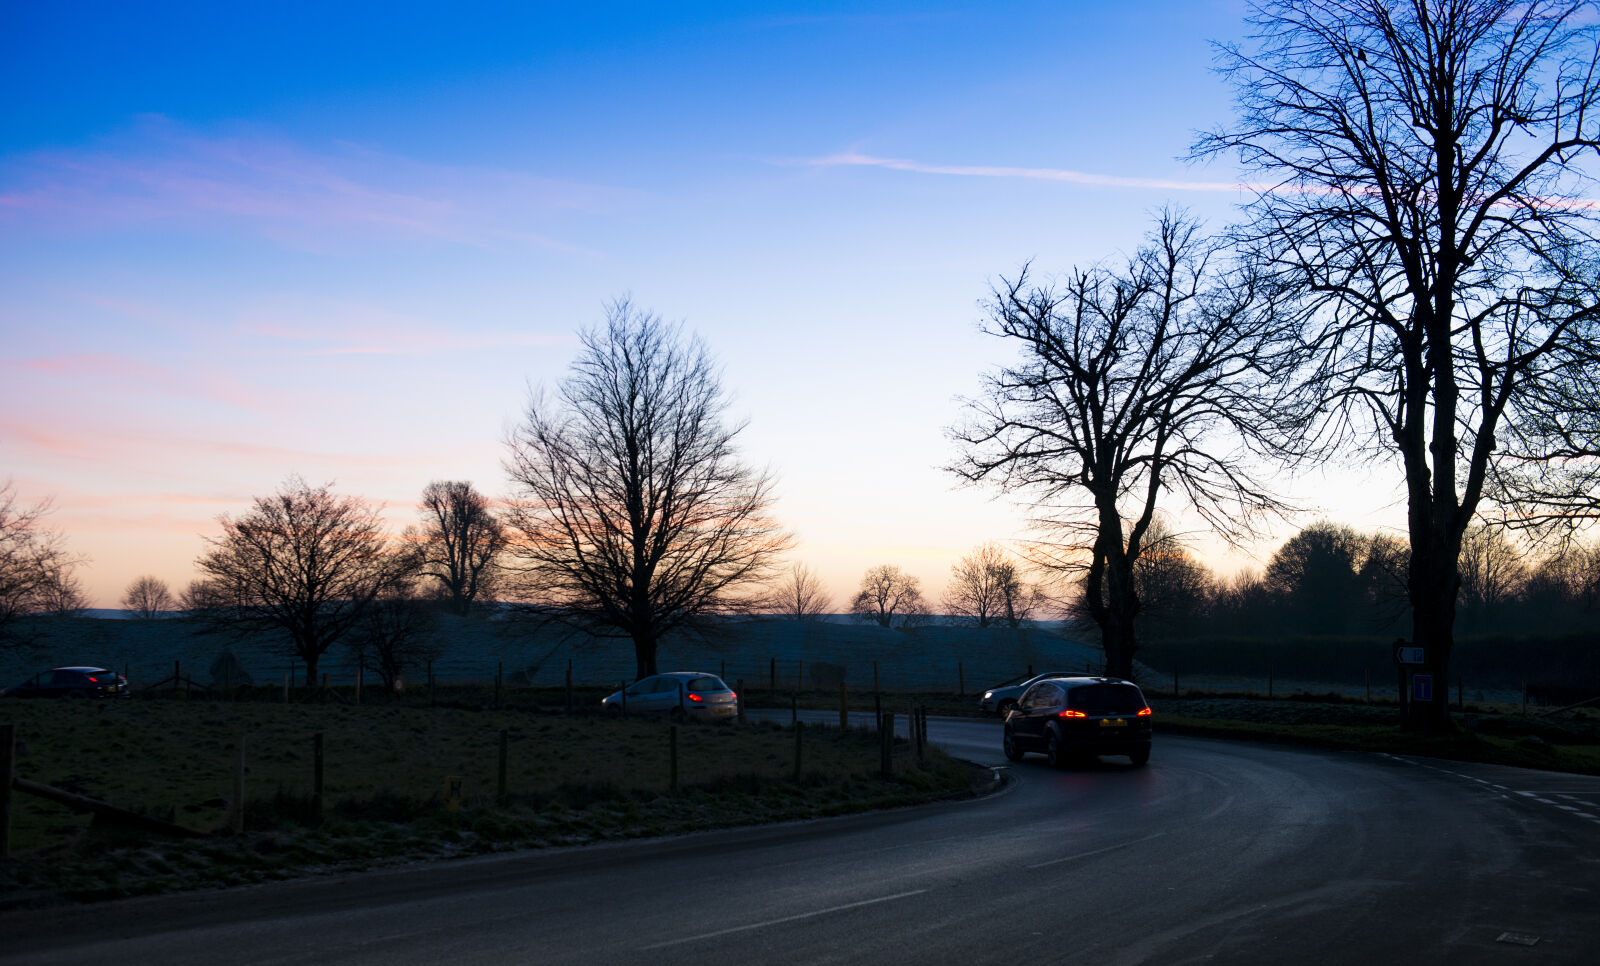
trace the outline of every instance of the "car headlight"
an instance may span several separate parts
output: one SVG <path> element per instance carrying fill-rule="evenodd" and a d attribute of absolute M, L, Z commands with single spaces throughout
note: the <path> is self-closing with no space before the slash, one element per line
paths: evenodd
<path fill-rule="evenodd" d="M 986 700 L 990 699 L 994 696 L 992 691 L 986 691 L 983 695 L 983 699 Z"/>

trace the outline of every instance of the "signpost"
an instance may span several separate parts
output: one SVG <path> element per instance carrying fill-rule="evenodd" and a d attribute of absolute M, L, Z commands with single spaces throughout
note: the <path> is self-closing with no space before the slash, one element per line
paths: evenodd
<path fill-rule="evenodd" d="M 1432 700 L 1432 674 L 1412 674 L 1409 669 L 1426 664 L 1425 647 L 1409 646 L 1402 637 L 1393 644 L 1392 656 L 1397 668 L 1399 702 L 1402 729 L 1413 727 L 1410 703 L 1426 704 Z"/>

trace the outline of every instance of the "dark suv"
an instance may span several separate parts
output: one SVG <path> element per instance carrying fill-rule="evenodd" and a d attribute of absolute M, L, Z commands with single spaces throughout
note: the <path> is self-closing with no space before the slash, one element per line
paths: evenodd
<path fill-rule="evenodd" d="M 1038 682 L 1026 691 L 1004 721 L 1004 751 L 1008 759 L 1019 762 L 1028 751 L 1043 752 L 1053 767 L 1064 767 L 1072 758 L 1103 754 L 1126 755 L 1136 767 L 1148 763 L 1152 733 L 1151 710 L 1138 686 L 1131 682 L 1115 678 L 1095 677 L 1061 677 Z"/>

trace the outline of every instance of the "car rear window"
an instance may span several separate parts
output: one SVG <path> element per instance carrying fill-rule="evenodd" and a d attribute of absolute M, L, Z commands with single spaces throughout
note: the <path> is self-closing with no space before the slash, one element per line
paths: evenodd
<path fill-rule="evenodd" d="M 700 692 L 729 690 L 726 684 L 719 678 L 715 676 L 705 676 L 691 679 L 687 686 L 687 690 L 693 692 Z"/>
<path fill-rule="evenodd" d="M 1069 693 L 1069 707 L 1090 714 L 1135 714 L 1147 706 L 1142 694 L 1137 687 L 1125 684 L 1094 684 L 1073 688 Z"/>

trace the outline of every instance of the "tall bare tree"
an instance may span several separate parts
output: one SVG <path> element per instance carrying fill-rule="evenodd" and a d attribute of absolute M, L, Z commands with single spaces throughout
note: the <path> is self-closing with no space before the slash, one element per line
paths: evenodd
<path fill-rule="evenodd" d="M 217 625 L 241 630 L 278 629 L 287 635 L 292 654 L 305 664 L 307 685 L 316 684 L 320 657 L 359 623 L 380 594 L 413 576 L 418 563 L 412 547 L 392 547 L 375 507 L 360 498 L 334 494 L 328 485 L 313 487 L 293 476 L 274 495 L 255 498 L 252 509 L 241 517 L 221 516 L 222 536 L 208 541 L 210 549 L 195 562 L 211 586 L 200 597 L 209 604 L 201 616 Z"/>
<path fill-rule="evenodd" d="M 508 517 L 517 536 L 509 547 L 528 583 L 528 594 L 546 615 L 631 637 L 639 676 L 656 673 L 658 646 L 664 634 L 710 614 L 759 605 L 765 582 L 792 541 L 771 516 L 774 479 L 740 460 L 734 443 L 744 424 L 726 422 L 727 399 L 708 349 L 679 328 L 619 300 L 608 306 L 606 323 L 581 334 L 582 350 L 552 401 L 541 394 L 531 398 L 523 422 L 510 437 L 507 470 L 519 496 Z"/>
<path fill-rule="evenodd" d="M 1037 600 L 1034 588 L 1025 581 L 1017 563 L 996 543 L 984 543 L 952 565 L 952 579 L 945 592 L 943 607 L 948 615 L 981 627 L 1000 625 L 1016 628 L 1033 613 Z"/>
<path fill-rule="evenodd" d="M 869 568 L 863 576 L 858 593 L 852 602 L 852 613 L 864 620 L 870 620 L 886 628 L 894 626 L 897 620 L 902 626 L 919 623 L 926 615 L 926 607 L 918 578 L 904 573 L 899 566 L 885 564 Z"/>
<path fill-rule="evenodd" d="M 44 525 L 43 519 L 52 509 L 49 499 L 28 507 L 19 502 L 12 482 L 8 480 L 0 485 L 0 644 L 18 642 L 25 639 L 14 634 L 17 618 L 30 615 L 70 613 L 82 610 L 86 603 L 74 573 L 83 559 L 67 551 L 63 534 Z"/>
<path fill-rule="evenodd" d="M 1197 156 L 1236 153 L 1259 188 L 1244 240 L 1272 260 L 1283 278 L 1307 293 L 1307 336 L 1318 351 L 1324 432 L 1286 440 L 1291 455 L 1320 457 L 1330 450 L 1393 458 L 1403 470 L 1407 497 L 1412 635 L 1435 682 L 1432 703 L 1413 703 L 1417 724 L 1438 731 L 1450 727 L 1446 692 L 1463 535 L 1486 498 L 1523 523 L 1548 523 L 1600 510 L 1600 341 L 1593 204 L 1584 200 L 1600 135 L 1600 61 L 1590 3 L 1529 0 L 1265 0 L 1256 7 L 1252 46 L 1222 50 L 1239 96 L 1236 124 L 1199 140 Z"/>
<path fill-rule="evenodd" d="M 150 619 L 159 617 L 166 611 L 172 608 L 175 603 L 169 588 L 165 581 L 151 575 L 144 575 L 135 579 L 127 588 L 122 600 L 123 606 L 137 618 Z"/>
<path fill-rule="evenodd" d="M 771 597 L 770 605 L 773 610 L 797 621 L 810 620 L 828 612 L 832 604 L 831 598 L 814 568 L 802 563 L 795 563 L 779 581 Z"/>
<path fill-rule="evenodd" d="M 1297 346 L 1276 315 L 1282 293 L 1267 287 L 1249 262 L 1229 263 L 1217 242 L 1204 236 L 1194 220 L 1169 210 L 1123 269 L 1096 267 L 1074 271 L 1058 285 L 1033 283 L 1027 270 L 994 289 L 984 330 L 1016 345 L 1022 359 L 985 377 L 983 398 L 969 401 L 966 419 L 950 431 L 963 453 L 950 469 L 971 483 L 987 483 L 1031 499 L 1036 524 L 1046 533 L 1041 562 L 1083 579 L 1083 604 L 1101 632 L 1108 674 L 1130 676 L 1137 643 L 1134 624 L 1141 607 L 1133 571 L 1162 497 L 1184 501 L 1224 536 L 1243 536 L 1262 516 L 1283 506 L 1251 473 L 1241 442 L 1256 439 L 1285 416 L 1286 370 Z"/>
<path fill-rule="evenodd" d="M 492 586 L 497 561 L 506 544 L 505 528 L 491 508 L 487 498 L 466 481 L 433 481 L 423 490 L 421 506 L 423 525 L 417 537 L 422 550 L 423 574 L 436 582 L 456 613 L 465 615 L 475 600 Z"/>
<path fill-rule="evenodd" d="M 442 650 L 435 634 L 437 619 L 435 604 L 419 596 L 413 581 L 399 581 L 380 593 L 355 624 L 346 639 L 347 645 L 362 666 L 376 668 L 387 691 L 395 692 L 404 673 L 439 656 Z"/>

